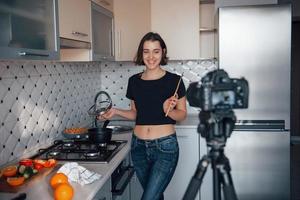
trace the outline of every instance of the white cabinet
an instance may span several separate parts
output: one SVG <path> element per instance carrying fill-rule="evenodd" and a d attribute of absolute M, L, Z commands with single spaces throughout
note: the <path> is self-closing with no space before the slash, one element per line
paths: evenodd
<path fill-rule="evenodd" d="M 91 61 L 90 51 L 91 45 L 90 46 L 91 38 L 91 2 L 88 0 L 60 0 L 58 5 L 59 9 L 59 30 L 61 39 L 60 60 L 65 61 Z M 84 46 L 84 48 L 80 47 L 66 48 L 62 46 L 68 46 L 67 43 L 78 44 L 81 46 Z M 75 41 L 81 41 L 79 42 L 73 42 Z"/>
<path fill-rule="evenodd" d="M 112 200 L 111 189 L 111 179 L 108 179 L 106 182 L 96 194 L 93 199 L 94 200 Z"/>
<path fill-rule="evenodd" d="M 178 140 L 179 146 L 179 157 L 178 164 L 175 171 L 174 175 L 165 192 L 164 191 L 164 196 L 166 200 L 177 199 L 182 199 L 182 198 L 195 171 L 198 163 L 200 154 L 199 137 L 200 136 L 197 132 L 196 128 L 187 128 L 178 126 L 176 128 L 176 132 Z M 199 195 L 198 193 L 195 199 L 199 200 Z"/>
<path fill-rule="evenodd" d="M 186 1 L 178 0 L 151 0 L 151 30 L 160 34 L 165 41 L 168 49 L 168 55 L 171 60 L 192 59 L 199 59 L 199 0 L 184 0 Z"/>
<path fill-rule="evenodd" d="M 114 0 L 114 11 L 115 33 L 115 59 L 118 61 L 132 61 L 135 56 L 139 43 L 141 39 L 146 33 L 150 31 L 150 0 Z"/>
<path fill-rule="evenodd" d="M 113 0 L 92 0 L 92 1 L 106 9 L 112 12 L 113 12 Z"/>
<path fill-rule="evenodd" d="M 217 39 L 217 30 L 215 20 L 216 13 L 214 3 L 214 1 L 200 1 L 199 7 L 200 19 L 200 28 L 199 32 L 200 36 L 200 58 L 206 59 L 215 58 L 217 53 L 218 40 Z"/>
<path fill-rule="evenodd" d="M 88 0 L 59 0 L 59 25 L 60 37 L 77 40 L 88 42 L 92 41 L 91 40 L 91 24 L 90 26 L 91 18 L 91 2 Z"/>
<path fill-rule="evenodd" d="M 129 200 L 141 200 L 142 194 L 143 194 L 143 190 L 142 186 L 139 181 L 136 175 L 136 174 L 135 172 L 130 182 L 130 193 L 131 199 Z"/>

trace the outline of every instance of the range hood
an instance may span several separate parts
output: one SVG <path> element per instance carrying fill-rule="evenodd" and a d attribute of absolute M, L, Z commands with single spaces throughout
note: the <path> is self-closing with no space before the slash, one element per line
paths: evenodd
<path fill-rule="evenodd" d="M 67 39 L 67 38 L 60 37 L 60 48 L 63 49 L 91 49 L 91 43 L 89 42 L 80 41 L 71 39 Z"/>

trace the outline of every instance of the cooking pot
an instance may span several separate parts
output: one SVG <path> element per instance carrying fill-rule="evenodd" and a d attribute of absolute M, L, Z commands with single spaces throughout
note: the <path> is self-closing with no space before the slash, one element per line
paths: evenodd
<path fill-rule="evenodd" d="M 92 128 L 88 129 L 88 137 L 91 142 L 96 143 L 109 143 L 111 141 L 112 133 L 113 129 L 108 128 L 104 128 L 96 127 L 97 128 Z"/>
<path fill-rule="evenodd" d="M 96 143 L 107 143 L 111 141 L 112 133 L 113 129 L 109 128 L 107 128 L 107 126 L 110 121 L 108 120 L 106 120 L 103 125 L 102 127 L 97 127 L 88 129 L 88 137 L 91 142 Z"/>

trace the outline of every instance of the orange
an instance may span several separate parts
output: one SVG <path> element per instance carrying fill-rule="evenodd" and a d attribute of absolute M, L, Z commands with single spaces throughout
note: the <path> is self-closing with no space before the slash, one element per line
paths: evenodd
<path fill-rule="evenodd" d="M 58 184 L 65 183 L 70 183 L 68 182 L 68 178 L 65 174 L 61 173 L 57 173 L 53 175 L 50 180 L 50 184 L 53 189 L 55 189 Z"/>
<path fill-rule="evenodd" d="M 12 186 L 18 186 L 23 184 L 24 183 L 25 179 L 22 175 L 21 177 L 8 177 L 7 179 L 7 183 Z"/>
<path fill-rule="evenodd" d="M 73 198 L 74 192 L 73 188 L 70 184 L 66 183 L 60 183 L 62 184 L 58 184 L 54 191 L 54 199 L 57 200 L 71 200 Z"/>
<path fill-rule="evenodd" d="M 3 169 L 3 171 L 2 171 L 4 176 L 8 177 L 15 176 L 17 172 L 17 166 L 13 165 L 12 166 L 8 166 Z"/>

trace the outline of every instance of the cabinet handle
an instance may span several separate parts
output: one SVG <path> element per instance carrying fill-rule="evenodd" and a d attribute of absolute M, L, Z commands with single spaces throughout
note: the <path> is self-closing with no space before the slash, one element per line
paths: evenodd
<path fill-rule="evenodd" d="M 121 53 L 121 32 L 119 29 L 118 34 L 118 56 L 120 59 Z"/>
<path fill-rule="evenodd" d="M 21 56 L 40 56 L 47 57 L 50 55 L 48 54 L 43 54 L 37 53 L 23 52 L 19 52 L 18 55 Z"/>
<path fill-rule="evenodd" d="M 178 138 L 188 138 L 188 136 L 182 135 L 177 135 Z"/>
<path fill-rule="evenodd" d="M 76 31 L 73 31 L 72 33 L 73 35 L 87 37 L 88 35 L 88 34 Z"/>

